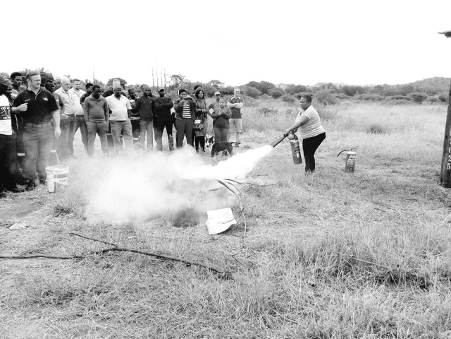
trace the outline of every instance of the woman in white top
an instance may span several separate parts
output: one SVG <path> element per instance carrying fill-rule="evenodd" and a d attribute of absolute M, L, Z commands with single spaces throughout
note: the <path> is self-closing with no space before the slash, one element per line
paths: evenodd
<path fill-rule="evenodd" d="M 294 136 L 291 134 L 299 128 L 303 140 L 302 144 L 305 161 L 305 172 L 308 173 L 315 171 L 315 161 L 314 154 L 319 146 L 326 137 L 325 131 L 321 124 L 320 118 L 318 112 L 311 106 L 312 96 L 309 94 L 302 94 L 300 101 L 301 110 L 292 126 L 284 131 L 284 135 L 288 135 L 291 140 Z"/>

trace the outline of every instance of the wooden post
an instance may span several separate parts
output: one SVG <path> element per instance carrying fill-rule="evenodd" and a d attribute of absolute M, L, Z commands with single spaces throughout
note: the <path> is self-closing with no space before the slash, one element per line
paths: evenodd
<path fill-rule="evenodd" d="M 443 187 L 447 188 L 451 188 L 451 85 L 450 87 L 449 98 L 449 102 L 445 127 L 445 134 L 443 147 L 443 151 L 441 171 L 440 183 Z"/>

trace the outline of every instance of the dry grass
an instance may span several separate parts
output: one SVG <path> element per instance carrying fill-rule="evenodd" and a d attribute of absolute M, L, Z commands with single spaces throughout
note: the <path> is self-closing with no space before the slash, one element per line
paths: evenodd
<path fill-rule="evenodd" d="M 81 261 L 49 261 L 3 262 L 3 287 L 0 292 L 0 336 L 8 338 L 378 338 L 449 338 L 451 334 L 451 227 L 441 222 L 449 212 L 450 193 L 437 185 L 446 106 L 384 106 L 376 104 L 345 104 L 331 109 L 324 124 L 328 135 L 317 154 L 317 173 L 309 178 L 302 175 L 302 166 L 292 165 L 288 143 L 283 143 L 254 170 L 253 176 L 263 175 L 276 180 L 278 184 L 266 187 L 250 186 L 244 190 L 244 202 L 248 225 L 247 241 L 242 242 L 242 222 L 225 235 L 208 237 L 203 221 L 189 227 L 173 227 L 174 219 L 157 219 L 141 224 L 129 223 L 115 226 L 102 223 L 93 224 L 83 218 L 83 185 L 74 174 L 69 189 L 45 201 L 45 207 L 32 215 L 34 226 L 26 230 L 35 236 L 18 246 L 12 232 L 1 231 L 6 240 L 0 244 L 1 252 L 75 254 L 106 248 L 100 244 L 70 237 L 66 233 L 73 231 L 123 245 L 199 259 L 218 264 L 234 272 L 234 280 L 223 279 L 202 269 L 125 253 L 88 257 Z M 271 109 L 262 110 L 258 104 L 246 111 L 244 143 L 255 147 L 273 140 L 294 120 L 295 107 L 270 101 L 263 104 Z M 341 149 L 357 147 L 356 173 L 351 175 L 344 174 L 344 160 L 336 156 Z M 371 124 L 379 124 L 385 128 L 386 134 L 366 133 Z M 186 216 L 182 215 L 176 221 L 183 221 Z"/>

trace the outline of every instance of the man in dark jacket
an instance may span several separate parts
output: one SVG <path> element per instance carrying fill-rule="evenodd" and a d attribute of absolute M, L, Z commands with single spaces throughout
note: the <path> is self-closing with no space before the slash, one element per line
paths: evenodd
<path fill-rule="evenodd" d="M 157 145 L 157 150 L 162 152 L 162 138 L 164 127 L 166 130 L 168 137 L 169 150 L 173 152 L 174 148 L 172 131 L 173 129 L 174 117 L 171 111 L 173 104 L 172 100 L 168 97 L 165 97 L 165 88 L 160 88 L 158 92 L 160 97 L 154 99 L 155 114 L 154 115 L 153 123 L 155 131 L 155 138 Z"/>
<path fill-rule="evenodd" d="M 132 108 L 132 113 L 138 113 L 139 119 L 139 139 L 142 149 L 144 149 L 146 135 L 147 133 L 147 150 L 152 152 L 153 148 L 153 128 L 154 104 L 151 92 L 151 88 L 146 85 L 142 85 L 143 92 L 143 96 L 135 100 L 135 108 Z"/>

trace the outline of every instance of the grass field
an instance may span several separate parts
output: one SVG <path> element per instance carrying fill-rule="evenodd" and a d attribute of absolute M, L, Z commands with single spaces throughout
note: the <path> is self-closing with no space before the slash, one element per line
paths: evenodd
<path fill-rule="evenodd" d="M 0 260 L 0 338 L 451 338 L 451 226 L 443 221 L 450 212 L 450 191 L 438 186 L 446 109 L 443 105 L 396 105 L 344 103 L 334 106 L 318 107 L 328 137 L 317 152 L 317 172 L 312 176 L 303 176 L 303 165 L 293 165 L 288 141 L 283 142 L 253 170 L 250 177 L 271 185 L 247 185 L 242 188 L 247 228 L 245 238 L 243 219 L 236 205 L 234 211 L 239 223 L 223 235 L 209 237 L 204 222 L 207 216 L 201 215 L 201 221 L 175 225 L 173 217 L 161 215 L 142 221 L 111 223 L 86 218 L 85 211 L 90 202 L 87 196 L 86 167 L 98 174 L 98 168 L 83 155 L 80 141 L 77 149 L 79 158 L 68 164 L 71 170 L 70 184 L 66 190 L 53 195 L 47 193 L 45 188 L 2 199 L 0 213 L 28 203 L 34 211 L 19 218 L 29 228 L 14 231 L 6 228 L 16 220 L 3 218 L 0 230 L 0 253 L 22 255 L 42 253 L 54 255 L 78 255 L 106 248 L 107 245 L 68 235 L 74 232 L 98 239 L 147 251 L 159 251 L 221 267 L 233 274 L 226 277 L 212 273 L 203 268 L 126 252 L 90 255 L 78 260 L 28 259 L 30 260 Z M 276 139 L 295 117 L 295 106 L 270 101 L 253 104 L 245 108 L 243 144 L 239 152 L 259 147 Z M 344 158 L 336 156 L 342 149 L 357 148 L 356 173 L 344 174 Z M 128 177 L 118 180 L 127 183 Z"/>

